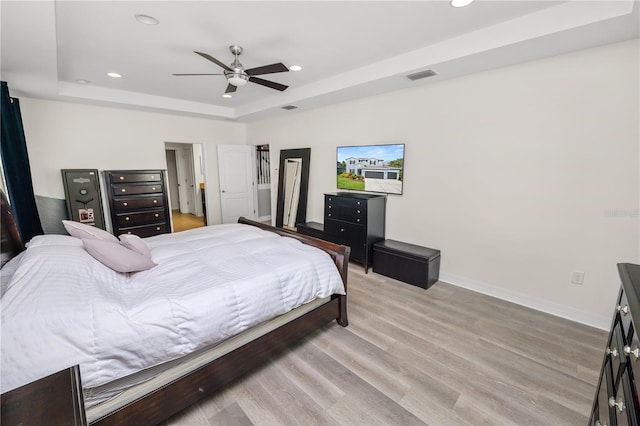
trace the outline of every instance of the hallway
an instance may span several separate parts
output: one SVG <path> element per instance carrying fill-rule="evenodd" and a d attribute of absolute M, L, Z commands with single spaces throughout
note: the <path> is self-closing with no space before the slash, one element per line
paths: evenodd
<path fill-rule="evenodd" d="M 186 230 L 205 226 L 205 216 L 198 217 L 192 214 L 183 214 L 178 210 L 172 210 L 173 230 L 174 232 L 178 232 Z"/>

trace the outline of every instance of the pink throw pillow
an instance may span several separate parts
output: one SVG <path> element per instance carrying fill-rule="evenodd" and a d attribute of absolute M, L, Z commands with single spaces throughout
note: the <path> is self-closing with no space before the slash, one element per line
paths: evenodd
<path fill-rule="evenodd" d="M 116 238 L 116 242 L 83 238 L 82 240 L 85 248 L 90 255 L 106 266 L 117 272 L 137 272 L 152 268 L 157 265 L 149 258 L 120 244 Z"/>
<path fill-rule="evenodd" d="M 146 244 L 139 236 L 131 234 L 123 234 L 118 237 L 122 245 L 151 259 L 151 254 L 150 250 Z"/>
<path fill-rule="evenodd" d="M 79 222 L 67 220 L 62 220 L 63 224 L 68 233 L 72 236 L 77 238 L 84 239 L 91 239 L 98 240 L 115 242 L 119 242 L 117 238 L 113 235 L 101 229 L 94 226 L 87 225 Z"/>

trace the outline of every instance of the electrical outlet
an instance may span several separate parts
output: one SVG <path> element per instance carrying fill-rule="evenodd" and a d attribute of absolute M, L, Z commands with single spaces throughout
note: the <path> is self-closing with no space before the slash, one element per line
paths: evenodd
<path fill-rule="evenodd" d="M 582 271 L 573 271 L 572 275 L 571 276 L 571 281 L 573 284 L 582 285 L 584 281 L 584 277 L 585 273 Z"/>

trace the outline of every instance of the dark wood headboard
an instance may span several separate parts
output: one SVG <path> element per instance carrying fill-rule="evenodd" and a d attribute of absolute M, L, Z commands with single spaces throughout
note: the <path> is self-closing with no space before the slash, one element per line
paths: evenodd
<path fill-rule="evenodd" d="M 24 245 L 21 239 L 13 213 L 6 197 L 3 191 L 0 191 L 1 211 L 0 221 L 1 233 L 1 250 L 0 267 L 8 261 L 24 250 Z"/>

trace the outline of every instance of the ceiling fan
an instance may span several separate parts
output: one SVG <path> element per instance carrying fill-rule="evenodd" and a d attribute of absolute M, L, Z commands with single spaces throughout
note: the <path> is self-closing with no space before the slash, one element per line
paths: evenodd
<path fill-rule="evenodd" d="M 259 75 L 284 72 L 290 71 L 283 63 L 277 63 L 248 69 L 244 69 L 243 65 L 239 62 L 238 57 L 244 49 L 236 44 L 229 47 L 231 53 L 235 55 L 235 60 L 228 66 L 210 55 L 205 53 L 195 51 L 193 52 L 223 68 L 223 74 L 172 74 L 175 76 L 191 76 L 214 75 L 224 75 L 228 81 L 228 85 L 225 91 L 226 96 L 236 91 L 237 87 L 244 86 L 247 82 L 251 82 L 277 90 L 284 91 L 288 86 L 260 78 L 255 76 Z"/>

